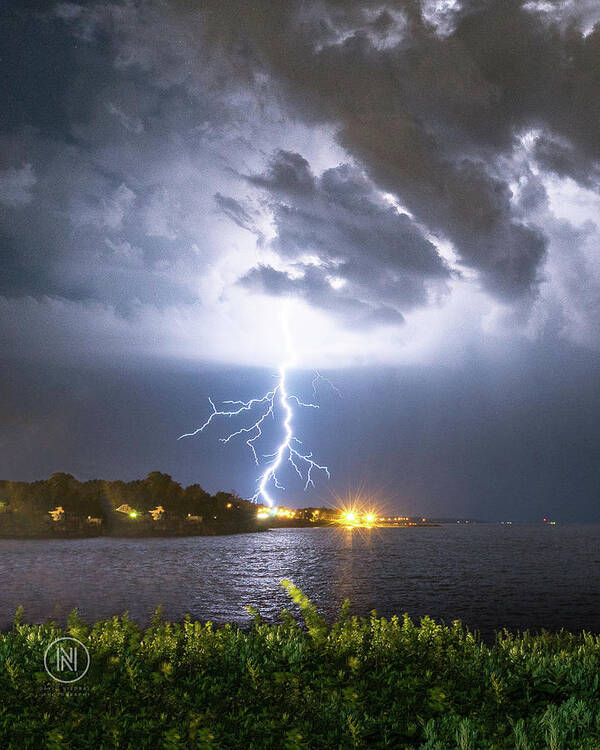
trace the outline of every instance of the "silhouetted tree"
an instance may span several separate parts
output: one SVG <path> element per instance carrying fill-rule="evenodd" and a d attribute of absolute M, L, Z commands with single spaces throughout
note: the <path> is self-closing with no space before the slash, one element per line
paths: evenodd
<path fill-rule="evenodd" d="M 56 472 L 47 479 L 29 483 L 21 482 L 0 481 L 0 500 L 5 508 L 23 518 L 36 523 L 48 519 L 48 512 L 58 506 L 63 506 L 67 518 L 106 517 L 107 511 L 110 515 L 120 506 L 126 504 L 141 513 L 162 505 L 168 516 L 184 518 L 188 515 L 200 515 L 208 521 L 223 520 L 234 522 L 254 516 L 255 506 L 232 492 L 219 492 L 212 496 L 197 483 L 184 488 L 168 474 L 156 471 L 149 473 L 145 479 L 126 482 L 120 480 L 108 481 L 98 479 L 80 482 L 71 474 Z"/>

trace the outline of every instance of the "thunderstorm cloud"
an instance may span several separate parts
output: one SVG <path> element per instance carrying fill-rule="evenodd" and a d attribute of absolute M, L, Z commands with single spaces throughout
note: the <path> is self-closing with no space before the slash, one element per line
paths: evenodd
<path fill-rule="evenodd" d="M 282 295 L 296 298 L 308 315 L 324 316 L 345 342 L 337 364 L 350 364 L 362 348 L 357 330 L 387 328 L 395 347 L 370 353 L 374 359 L 403 361 L 403 341 L 421 336 L 421 326 L 441 328 L 469 284 L 478 303 L 463 316 L 484 318 L 497 332 L 533 336 L 551 326 L 557 336 L 596 348 L 599 311 L 596 262 L 591 251 L 598 236 L 596 205 L 600 148 L 598 87 L 600 35 L 594 4 L 559 2 L 291 2 L 202 2 L 61 3 L 30 14 L 12 11 L 13 33 L 25 22 L 36 23 L 51 61 L 34 49 L 15 64 L 1 144 L 0 201 L 3 207 L 4 306 L 15 316 L 37 317 L 64 356 L 66 338 L 88 339 L 87 322 L 100 309 L 105 322 L 102 350 L 133 348 L 193 357 L 194 320 L 231 344 L 214 346 L 214 358 L 235 361 L 253 358 L 237 341 L 235 314 L 263 330 Z M 31 331 L 18 342 L 8 314 L 1 329 L 8 346 L 36 350 Z M 572 276 L 586 275 L 585 300 L 573 290 Z M 323 341 L 312 354 L 318 361 L 328 347 Z M 584 198 L 591 207 L 585 218 L 577 208 Z M 213 350 L 209 335 L 201 348 Z"/>

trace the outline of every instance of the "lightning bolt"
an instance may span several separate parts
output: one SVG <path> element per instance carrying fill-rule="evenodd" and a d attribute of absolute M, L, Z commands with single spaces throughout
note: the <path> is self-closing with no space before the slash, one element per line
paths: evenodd
<path fill-rule="evenodd" d="M 317 395 L 317 385 L 320 380 L 328 384 L 331 389 L 342 399 L 341 391 L 333 384 L 331 380 L 324 376 L 316 369 L 312 384 L 313 394 L 316 399 Z"/>
<path fill-rule="evenodd" d="M 254 422 L 248 426 L 235 430 L 225 437 L 220 438 L 220 442 L 227 443 L 238 437 L 246 437 L 245 441 L 257 466 L 261 465 L 260 458 L 269 459 L 263 471 L 258 477 L 256 491 L 249 500 L 255 502 L 262 501 L 266 506 L 273 507 L 274 503 L 269 491 L 271 486 L 281 490 L 285 489 L 279 479 L 278 474 L 284 463 L 289 462 L 304 484 L 304 491 L 310 486 L 314 487 L 313 472 L 320 471 L 330 478 L 330 473 L 328 467 L 317 462 L 312 453 L 303 448 L 303 442 L 294 434 L 293 421 L 294 413 L 293 404 L 304 408 L 319 409 L 318 404 L 302 402 L 298 396 L 288 393 L 286 380 L 288 371 L 296 364 L 296 357 L 287 322 L 287 309 L 284 308 L 281 319 L 286 351 L 286 359 L 278 370 L 277 382 L 273 389 L 260 396 L 247 401 L 235 400 L 222 401 L 222 408 L 218 408 L 209 396 L 209 401 L 212 411 L 204 423 L 193 431 L 182 435 L 177 440 L 195 436 L 202 432 L 218 417 L 234 418 L 246 413 L 259 413 Z M 283 438 L 276 451 L 270 454 L 264 454 L 259 458 L 257 443 L 263 435 L 262 428 L 266 419 L 270 416 L 274 418 L 277 411 L 282 416 Z M 316 371 L 312 383 L 313 393 L 316 399 L 318 385 L 320 381 L 327 383 L 341 398 L 341 394 L 331 381 Z"/>

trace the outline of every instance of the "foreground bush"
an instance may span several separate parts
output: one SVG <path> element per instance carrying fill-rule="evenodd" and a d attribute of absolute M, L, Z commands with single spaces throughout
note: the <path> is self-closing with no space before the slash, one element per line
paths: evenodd
<path fill-rule="evenodd" d="M 444 627 L 425 617 L 418 626 L 408 618 L 350 617 L 347 604 L 334 625 L 328 626 L 302 592 L 288 582 L 282 582 L 303 615 L 299 624 L 286 610 L 279 625 L 263 624 L 257 612 L 248 633 L 230 625 L 219 628 L 185 619 L 181 624 L 162 623 L 159 612 L 145 632 L 124 617 L 98 622 L 90 628 L 73 613 L 64 632 L 52 624 L 33 626 L 16 621 L 12 631 L 0 635 L 0 747 L 5 748 L 215 748 L 421 748 L 429 750 L 480 748 L 553 749 L 600 748 L 600 637 L 587 634 L 500 635 L 490 648 L 456 622 Z M 90 671 L 71 688 L 54 681 L 43 669 L 43 656 L 48 643 L 67 633 L 83 641 L 91 653 Z"/>

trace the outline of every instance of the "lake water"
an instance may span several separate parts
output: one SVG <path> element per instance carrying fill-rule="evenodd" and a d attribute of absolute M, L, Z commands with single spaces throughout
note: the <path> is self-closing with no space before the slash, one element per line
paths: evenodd
<path fill-rule="evenodd" d="M 328 618 L 333 619 L 345 597 L 351 599 L 353 612 L 363 615 L 374 609 L 383 616 L 406 612 L 415 618 L 427 614 L 447 622 L 459 618 L 489 638 L 495 629 L 560 629 L 600 631 L 600 526 L 443 525 L 439 527 L 350 530 L 329 528 L 285 529 L 246 535 L 160 539 L 0 540 L 0 628 L 8 628 L 18 605 L 23 603 L 26 621 L 41 622 L 52 618 L 61 621 L 76 606 L 88 621 L 128 611 L 134 620 L 146 625 L 154 609 L 162 603 L 166 619 L 181 619 L 187 612 L 195 619 L 249 624 L 244 605 L 256 606 L 267 620 L 274 620 L 289 601 L 278 583 L 288 577 L 305 592 Z"/>

